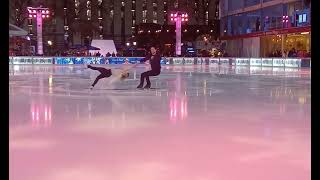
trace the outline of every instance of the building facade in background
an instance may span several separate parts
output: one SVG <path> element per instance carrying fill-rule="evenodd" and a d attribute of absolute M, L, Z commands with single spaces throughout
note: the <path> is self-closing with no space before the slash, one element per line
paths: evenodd
<path fill-rule="evenodd" d="M 49 8 L 52 13 L 50 19 L 45 21 L 44 26 L 44 42 L 51 40 L 55 49 L 63 49 L 73 44 L 87 44 L 93 39 L 113 39 L 118 47 L 126 44 L 131 39 L 136 37 L 142 24 L 148 24 L 152 23 L 160 26 L 166 33 L 166 27 L 174 26 L 168 17 L 171 11 L 178 9 L 185 11 L 190 15 L 188 25 L 195 26 L 218 26 L 218 5 L 217 0 L 181 0 L 177 1 L 173 0 L 57 0 L 47 0 L 43 1 L 31 0 L 27 6 L 37 6 L 42 5 Z M 36 35 L 36 29 L 34 20 L 27 18 L 23 26 L 31 35 Z M 22 0 L 12 0 L 12 5 L 17 1 L 25 2 Z M 10 14 L 16 10 L 11 8 Z M 9 21 L 15 21 L 15 16 Z M 176 38 L 173 35 L 172 39 Z"/>
<path fill-rule="evenodd" d="M 251 57 L 267 57 L 274 56 L 273 54 L 280 51 L 283 56 L 287 56 L 287 53 L 294 48 L 299 51 L 306 53 L 311 51 L 311 15 L 310 10 L 311 4 L 311 0 L 221 0 L 219 5 L 220 13 L 220 31 L 221 39 L 225 41 L 226 45 L 225 49 L 230 56 Z"/>

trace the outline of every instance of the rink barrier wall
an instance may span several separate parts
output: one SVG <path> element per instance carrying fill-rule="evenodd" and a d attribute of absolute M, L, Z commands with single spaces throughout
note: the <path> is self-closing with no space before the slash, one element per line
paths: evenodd
<path fill-rule="evenodd" d="M 306 67 L 311 67 L 311 58 L 249 58 L 227 57 L 214 58 L 202 57 L 161 57 L 161 64 L 176 65 L 207 65 L 211 66 L 220 65 L 245 66 L 268 67 L 291 67 L 295 68 Z M 127 61 L 128 63 L 133 64 L 144 58 L 142 57 L 107 57 L 109 58 L 101 57 L 41 57 L 19 56 L 20 57 L 13 56 L 9 56 L 9 64 L 55 64 L 60 65 L 83 64 L 123 64 Z"/>

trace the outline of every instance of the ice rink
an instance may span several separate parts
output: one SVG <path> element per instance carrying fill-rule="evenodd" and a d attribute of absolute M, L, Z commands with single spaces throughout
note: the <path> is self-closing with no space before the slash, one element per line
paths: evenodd
<path fill-rule="evenodd" d="M 80 66 L 26 65 L 9 65 L 10 81 L 10 117 L 9 170 L 10 180 L 189 180 L 311 180 L 311 119 L 310 94 L 311 78 L 309 69 L 257 67 L 205 66 L 163 66 L 161 76 L 151 78 L 153 90 L 136 90 L 141 74 L 147 67 L 141 66 L 131 69 L 129 79 L 122 81 L 112 78 L 99 81 L 98 85 L 90 92 L 89 87 L 98 73 Z M 119 64 L 110 68 L 120 68 Z"/>

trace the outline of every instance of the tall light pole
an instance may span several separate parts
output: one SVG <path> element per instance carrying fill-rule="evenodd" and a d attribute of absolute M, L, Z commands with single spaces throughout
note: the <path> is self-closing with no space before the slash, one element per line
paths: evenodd
<path fill-rule="evenodd" d="M 29 18 L 36 18 L 37 30 L 37 52 L 39 55 L 43 55 L 43 35 L 42 31 L 43 19 L 48 18 L 49 18 L 49 10 L 48 8 L 38 7 L 39 8 L 28 7 Z"/>
<path fill-rule="evenodd" d="M 188 14 L 184 12 L 178 11 L 177 12 L 171 13 L 170 18 L 170 20 L 175 22 L 176 30 L 176 55 L 181 55 L 181 26 L 182 22 L 187 22 L 188 20 Z"/>

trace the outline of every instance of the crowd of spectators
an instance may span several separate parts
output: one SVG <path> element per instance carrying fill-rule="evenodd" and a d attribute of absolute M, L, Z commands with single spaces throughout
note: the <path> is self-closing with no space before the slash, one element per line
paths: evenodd
<path fill-rule="evenodd" d="M 307 50 L 297 50 L 294 48 L 292 48 L 292 49 L 288 51 L 286 50 L 285 49 L 283 53 L 282 54 L 281 50 L 274 50 L 274 51 L 270 53 L 268 57 L 310 57 L 311 55 L 311 53 L 306 51 Z"/>

